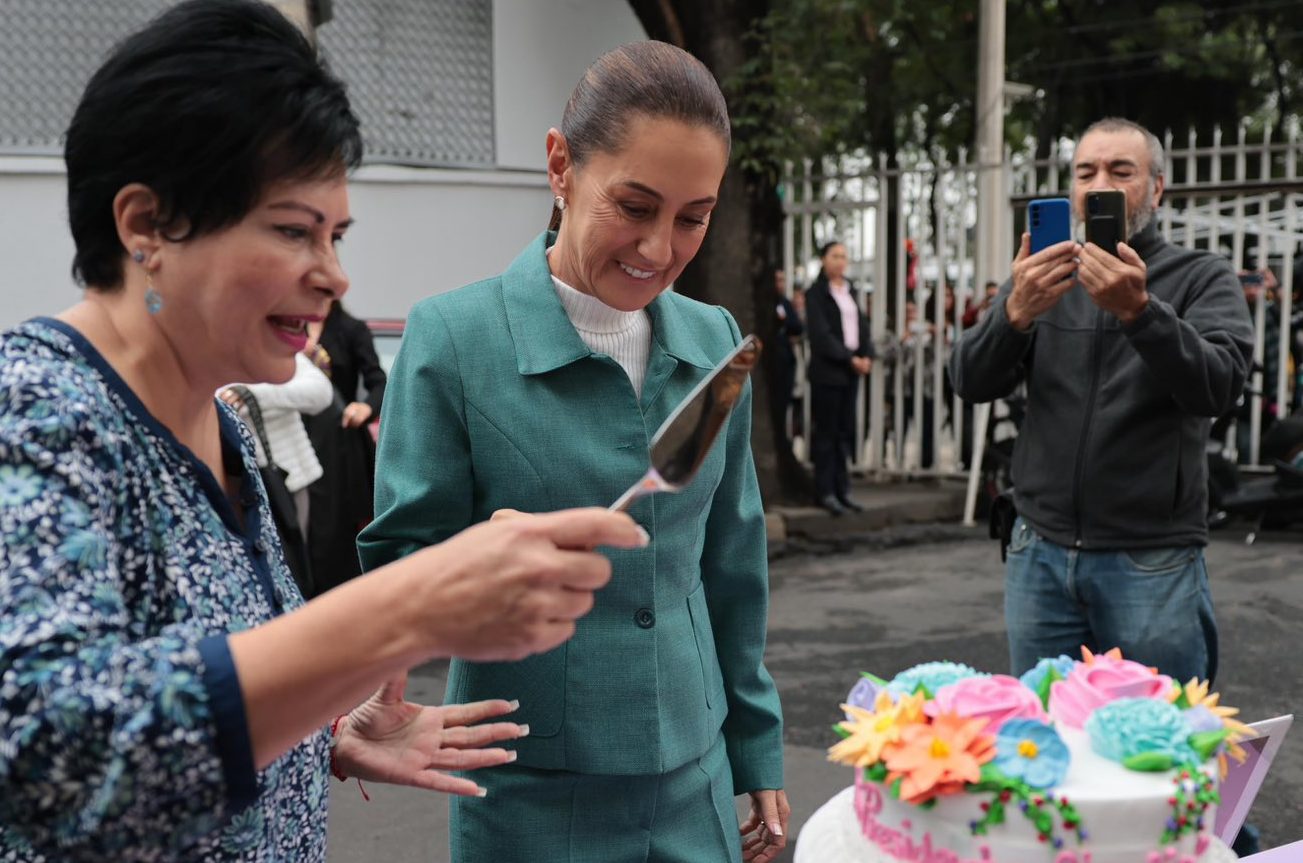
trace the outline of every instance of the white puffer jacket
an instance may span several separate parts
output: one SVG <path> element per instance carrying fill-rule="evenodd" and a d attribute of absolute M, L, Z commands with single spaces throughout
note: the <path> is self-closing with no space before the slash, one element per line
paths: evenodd
<path fill-rule="evenodd" d="M 303 355 L 296 355 L 295 376 L 284 384 L 245 384 L 256 400 L 261 411 L 273 462 L 287 472 L 286 487 L 292 493 L 301 490 L 322 476 L 323 470 L 304 427 L 300 414 L 316 415 L 331 405 L 334 391 L 330 379 Z M 266 457 L 255 433 L 258 465 L 266 467 Z"/>

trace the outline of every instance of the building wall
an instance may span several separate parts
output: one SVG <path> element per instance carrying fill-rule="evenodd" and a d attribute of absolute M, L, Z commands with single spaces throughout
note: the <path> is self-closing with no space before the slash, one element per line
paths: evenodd
<path fill-rule="evenodd" d="M 353 285 L 347 303 L 357 315 L 370 317 L 402 317 L 419 298 L 497 273 L 546 225 L 551 199 L 544 171 L 544 137 L 549 126 L 558 125 L 566 97 L 586 66 L 605 50 L 645 36 L 626 3 L 615 0 L 492 0 L 492 70 L 494 163 L 489 166 L 428 168 L 369 163 L 357 172 L 351 185 L 351 208 L 356 221 L 341 251 Z M 34 156 L 0 148 L 0 328 L 35 315 L 57 313 L 79 297 L 69 273 L 73 249 L 66 225 L 65 184 L 61 160 L 48 148 Z M 335 0 L 337 21 L 345 6 L 362 0 Z M 343 74 L 347 64 L 339 61 L 335 67 Z M 150 0 L 136 0 L 144 8 Z"/>

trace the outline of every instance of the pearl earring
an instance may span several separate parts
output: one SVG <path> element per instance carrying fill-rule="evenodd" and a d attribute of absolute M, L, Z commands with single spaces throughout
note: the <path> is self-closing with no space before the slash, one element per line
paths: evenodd
<path fill-rule="evenodd" d="M 132 254 L 132 258 L 135 262 L 139 264 L 145 262 L 145 253 L 140 249 L 136 249 Z"/>
<path fill-rule="evenodd" d="M 554 205 L 558 211 L 564 211 L 566 207 L 566 201 L 562 196 L 558 195 L 554 199 Z"/>

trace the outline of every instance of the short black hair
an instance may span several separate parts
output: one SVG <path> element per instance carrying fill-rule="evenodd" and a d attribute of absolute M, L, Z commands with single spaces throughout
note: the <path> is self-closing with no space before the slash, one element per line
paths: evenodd
<path fill-rule="evenodd" d="M 82 284 L 108 290 L 120 287 L 126 251 L 119 240 L 112 209 L 113 198 L 129 183 L 143 183 L 160 198 L 159 229 L 168 240 L 181 241 L 226 227 L 244 218 L 272 182 L 342 175 L 361 163 L 363 146 L 357 118 L 350 108 L 344 84 L 332 75 L 307 37 L 279 10 L 260 0 L 188 0 L 164 12 L 118 45 L 89 81 L 68 128 L 65 148 L 70 226 L 76 248 L 72 275 Z"/>

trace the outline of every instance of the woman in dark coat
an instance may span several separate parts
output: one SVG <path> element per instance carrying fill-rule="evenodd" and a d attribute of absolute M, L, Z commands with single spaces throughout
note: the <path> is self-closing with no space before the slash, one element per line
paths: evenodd
<path fill-rule="evenodd" d="M 866 318 L 859 310 L 858 296 L 853 284 L 845 276 L 848 260 L 846 247 L 833 241 L 819 250 L 823 268 L 806 295 L 806 324 L 810 349 L 809 370 L 812 423 L 812 445 L 817 503 L 836 516 L 862 509 L 849 495 L 848 460 L 853 456 L 855 444 L 855 412 L 859 379 L 869 373 L 873 351 Z"/>
<path fill-rule="evenodd" d="M 356 534 L 372 519 L 372 508 L 375 449 L 368 425 L 379 416 L 387 377 L 378 359 L 371 333 L 365 323 L 349 315 L 338 300 L 334 302 L 317 342 L 328 357 L 326 370 L 337 393 L 332 406 L 315 417 L 304 417 L 305 424 L 325 474 L 310 487 L 308 546 L 315 594 L 320 594 L 361 573 L 355 542 Z"/>

